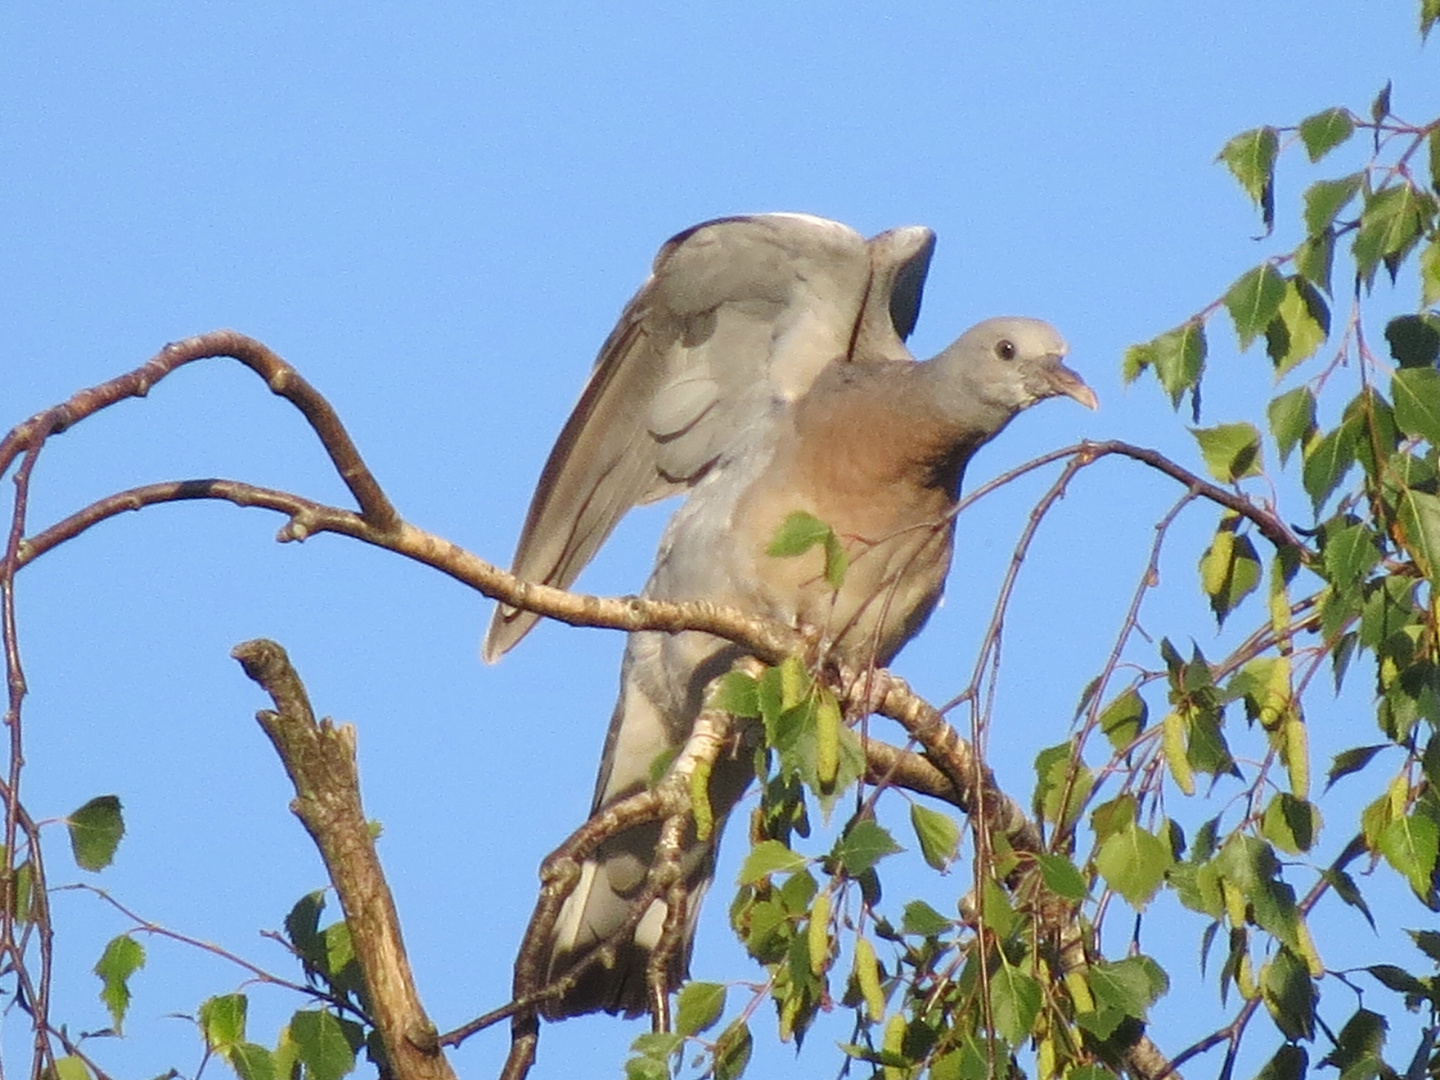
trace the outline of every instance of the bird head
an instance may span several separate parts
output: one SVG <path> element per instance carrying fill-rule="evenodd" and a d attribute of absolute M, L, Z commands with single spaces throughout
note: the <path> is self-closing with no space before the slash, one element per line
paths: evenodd
<path fill-rule="evenodd" d="M 975 325 L 929 363 L 938 376 L 946 408 L 959 421 L 977 424 L 993 433 L 1018 412 L 1045 398 L 1065 395 L 1092 409 L 1098 408 L 1098 398 L 1077 374 L 1062 362 L 1069 348 L 1054 327 L 1041 320 L 1018 317 L 992 318 Z"/>

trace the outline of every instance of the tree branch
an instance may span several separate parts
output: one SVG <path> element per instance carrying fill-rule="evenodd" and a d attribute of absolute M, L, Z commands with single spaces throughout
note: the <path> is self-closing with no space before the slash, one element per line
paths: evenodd
<path fill-rule="evenodd" d="M 383 1041 L 393 1074 L 400 1080 L 454 1080 L 455 1076 L 441 1050 L 436 1030 L 421 1006 L 402 940 L 398 918 L 361 804 L 353 727 L 324 720 L 317 723 L 303 685 L 280 645 L 263 639 L 245 642 L 231 651 L 248 675 L 270 695 L 277 710 L 257 712 L 257 719 L 276 748 L 297 791 L 291 806 L 317 845 L 340 899 L 366 988 L 367 1006 Z"/>
<path fill-rule="evenodd" d="M 169 344 L 138 369 L 73 395 L 69 400 L 40 413 L 13 429 L 0 443 L 0 474 L 4 473 L 19 453 L 35 449 L 49 436 L 60 433 L 94 413 L 131 397 L 145 397 L 154 385 L 179 368 L 194 361 L 211 358 L 234 358 L 262 378 L 273 392 L 291 402 L 299 410 L 319 438 L 341 478 L 356 499 L 365 520 L 382 532 L 397 525 L 400 517 L 369 470 L 331 405 L 289 364 L 259 341 L 232 330 L 217 330 Z"/>

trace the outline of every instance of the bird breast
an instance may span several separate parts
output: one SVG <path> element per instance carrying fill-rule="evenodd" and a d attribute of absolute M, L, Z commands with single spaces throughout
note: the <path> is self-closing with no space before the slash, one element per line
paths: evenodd
<path fill-rule="evenodd" d="M 852 370 L 818 384 L 782 424 L 768 461 L 737 502 L 731 523 L 741 579 L 750 583 L 745 606 L 770 617 L 817 628 L 854 663 L 886 663 L 920 627 L 938 602 L 950 561 L 954 496 L 964 456 L 936 417 L 910 399 L 910 387 L 887 368 L 869 376 L 854 370 L 858 365 L 834 365 Z M 772 557 L 766 550 L 786 518 L 797 510 L 809 513 L 835 530 L 849 562 L 841 588 L 835 590 L 825 578 L 825 551 L 818 545 L 798 557 Z"/>

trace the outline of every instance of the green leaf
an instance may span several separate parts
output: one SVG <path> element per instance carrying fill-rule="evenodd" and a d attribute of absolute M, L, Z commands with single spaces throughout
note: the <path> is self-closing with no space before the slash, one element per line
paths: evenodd
<path fill-rule="evenodd" d="M 122 935 L 110 940 L 93 970 L 102 982 L 100 997 L 108 1009 L 116 1034 L 122 1033 L 124 1020 L 131 998 L 128 979 L 145 964 L 145 953 L 142 945 L 129 935 Z"/>
<path fill-rule="evenodd" d="M 278 1080 L 273 1056 L 267 1048 L 254 1043 L 240 1043 L 229 1048 L 225 1055 L 241 1080 Z"/>
<path fill-rule="evenodd" d="M 625 1063 L 625 1080 L 670 1080 L 671 1076 L 670 1064 L 667 1059 L 648 1056 L 639 1056 L 628 1059 Z"/>
<path fill-rule="evenodd" d="M 910 807 L 911 821 L 925 861 L 936 870 L 945 871 L 958 854 L 961 833 L 959 824 L 948 815 L 928 808 L 913 802 Z"/>
<path fill-rule="evenodd" d="M 1081 1029 L 1100 1042 L 1108 1042 L 1126 1020 L 1126 1015 L 1121 1011 L 1105 1005 L 1101 1005 L 1092 1010 L 1078 1012 L 1074 1019 Z M 1114 1074 L 1107 1074 L 1107 1080 Z"/>
<path fill-rule="evenodd" d="M 1090 986 L 1097 1001 L 1137 1019 L 1144 1020 L 1148 1009 L 1168 987 L 1169 981 L 1163 970 L 1148 957 L 1136 956 L 1113 962 L 1100 961 L 1091 965 L 1087 973 Z"/>
<path fill-rule="evenodd" d="M 1440 0 L 1421 0 L 1420 34 L 1423 42 L 1435 23 L 1440 17 Z"/>
<path fill-rule="evenodd" d="M 1245 273 L 1233 284 L 1224 297 L 1224 302 L 1233 320 L 1241 350 L 1247 350 L 1256 337 L 1264 332 L 1278 312 L 1286 290 L 1285 278 L 1268 262 Z"/>
<path fill-rule="evenodd" d="M 1331 279 L 1334 255 L 1335 234 L 1332 229 L 1307 237 L 1295 251 L 1295 265 L 1297 272 L 1327 295 L 1332 294 Z"/>
<path fill-rule="evenodd" d="M 716 1042 L 714 1050 L 714 1072 L 715 1080 L 737 1080 L 743 1073 L 749 1061 L 753 1047 L 753 1039 L 747 1024 L 741 1019 L 737 1019 L 724 1030 Z"/>
<path fill-rule="evenodd" d="M 778 895 L 782 905 L 788 913 L 797 915 L 809 912 L 818 890 L 818 882 L 807 868 L 790 874 L 778 890 Z"/>
<path fill-rule="evenodd" d="M 1419 267 L 1421 279 L 1421 302 L 1423 306 L 1432 307 L 1440 303 L 1440 238 L 1429 240 L 1422 251 L 1419 260 Z"/>
<path fill-rule="evenodd" d="M 1434 931 L 1421 931 L 1407 930 L 1406 932 L 1427 957 L 1436 963 L 1440 965 L 1440 932 Z"/>
<path fill-rule="evenodd" d="M 1396 371 L 1392 379 L 1392 394 L 1395 406 L 1395 418 L 1397 426 L 1408 435 L 1422 438 L 1440 447 L 1440 372 L 1432 367 L 1408 367 Z"/>
<path fill-rule="evenodd" d="M 1142 345 L 1133 346 L 1126 352 L 1123 366 L 1126 382 L 1132 381 L 1147 367 L 1153 367 L 1157 378 L 1172 401 L 1172 406 L 1177 407 L 1183 394 L 1197 384 L 1203 369 L 1207 348 L 1203 324 L 1199 319 L 1192 319 Z"/>
<path fill-rule="evenodd" d="M 1153 351 L 1149 343 L 1142 345 L 1134 345 L 1127 347 L 1122 358 L 1122 380 L 1125 385 L 1132 383 L 1153 361 Z"/>
<path fill-rule="evenodd" d="M 1009 894 L 992 878 L 987 877 L 983 883 L 981 894 L 982 901 L 981 912 L 981 920 L 986 927 L 1001 939 L 1008 938 L 1016 928 L 1019 918 Z"/>
<path fill-rule="evenodd" d="M 1133 687 L 1121 694 L 1102 710 L 1098 719 L 1100 729 L 1118 752 L 1128 747 L 1144 728 L 1148 719 L 1148 705 Z"/>
<path fill-rule="evenodd" d="M 1059 853 L 1050 854 L 1041 852 L 1036 854 L 1035 858 L 1040 868 L 1046 887 L 1065 900 L 1082 901 L 1088 894 L 1088 886 L 1085 878 L 1066 855 Z"/>
<path fill-rule="evenodd" d="M 236 993 L 209 998 L 200 1005 L 198 1012 L 199 1023 L 209 1049 L 223 1051 L 244 1041 L 247 1007 L 248 1003 L 245 994 Z"/>
<path fill-rule="evenodd" d="M 1262 834 L 1278 848 L 1290 854 L 1297 855 L 1310 850 L 1317 838 L 1321 822 L 1319 811 L 1312 803 L 1298 798 L 1287 792 L 1277 792 L 1262 815 Z"/>
<path fill-rule="evenodd" d="M 341 920 L 326 927 L 322 932 L 325 955 L 324 963 L 318 967 L 335 990 L 344 993 L 358 993 L 361 988 L 361 978 L 348 924 Z"/>
<path fill-rule="evenodd" d="M 1298 364 L 1313 355 L 1328 337 L 1330 326 L 1330 312 L 1320 292 L 1301 275 L 1287 279 L 1284 294 L 1275 317 L 1266 328 L 1266 347 L 1278 377 L 1282 377 Z"/>
<path fill-rule="evenodd" d="M 1063 810 L 1065 824 L 1073 823 L 1080 816 L 1094 783 L 1093 775 L 1083 761 L 1075 761 L 1073 779 L 1071 775 L 1072 760 L 1077 748 L 1072 740 L 1040 751 L 1035 760 L 1037 779 L 1034 798 L 1036 813 L 1052 824 L 1058 824 Z"/>
<path fill-rule="evenodd" d="M 1335 1046 L 1320 1063 L 1322 1067 L 1332 1066 L 1339 1070 L 1343 1080 L 1359 1080 L 1361 1076 L 1395 1075 L 1385 1067 L 1381 1055 L 1386 1039 L 1388 1023 L 1382 1015 L 1360 1007 L 1345 1024 L 1334 1038 Z"/>
<path fill-rule="evenodd" d="M 635 1038 L 631 1045 L 631 1051 L 635 1056 L 625 1062 L 625 1080 L 672 1080 L 672 1060 L 684 1044 L 683 1036 L 672 1032 L 648 1032 Z"/>
<path fill-rule="evenodd" d="M 724 1011 L 727 991 L 723 984 L 705 982 L 689 982 L 681 990 L 678 1001 L 676 1015 L 676 1031 L 682 1035 L 695 1035 L 707 1030 L 717 1023 Z"/>
<path fill-rule="evenodd" d="M 55 1059 L 53 1076 L 55 1080 L 91 1080 L 91 1074 L 83 1059 L 73 1055 Z"/>
<path fill-rule="evenodd" d="M 754 846 L 744 861 L 737 882 L 742 885 L 754 884 L 771 874 L 792 872 L 805 868 L 807 859 L 777 840 L 764 840 Z"/>
<path fill-rule="evenodd" d="M 17 923 L 24 924 L 32 922 L 32 910 L 35 898 L 34 868 L 30 859 L 26 859 L 15 868 L 14 885 L 13 889 L 14 917 Z M 4 845 L 0 845 L 2 851 Z"/>
<path fill-rule="evenodd" d="M 1381 853 L 1394 869 L 1406 878 L 1415 893 L 1423 902 L 1430 896 L 1440 834 L 1435 821 L 1422 812 L 1415 812 L 1390 823 L 1379 836 L 1378 845 Z"/>
<path fill-rule="evenodd" d="M 1399 499 L 1397 521 L 1406 550 L 1411 554 L 1422 573 L 1433 580 L 1440 565 L 1440 497 L 1408 489 L 1403 491 Z"/>
<path fill-rule="evenodd" d="M 1375 476 L 1385 470 L 1387 465 L 1398 464 L 1385 458 L 1399 447 L 1402 436 L 1395 422 L 1394 410 L 1390 403 L 1372 387 L 1367 386 L 1347 405 L 1341 422 L 1353 426 L 1358 434 L 1355 446 L 1356 457 L 1369 476 Z M 1408 476 L 1412 470 L 1408 464 L 1395 471 L 1397 477 Z"/>
<path fill-rule="evenodd" d="M 902 922 L 903 933 L 928 937 L 936 937 L 954 928 L 954 921 L 944 916 L 922 900 L 910 900 L 904 907 Z"/>
<path fill-rule="evenodd" d="M 1306 387 L 1301 385 L 1273 399 L 1267 409 L 1268 422 L 1278 448 L 1282 466 L 1286 463 L 1289 455 L 1315 427 L 1316 405 L 1314 394 Z"/>
<path fill-rule="evenodd" d="M 729 671 L 713 684 L 708 707 L 729 713 L 734 716 L 748 718 L 760 717 L 759 686 L 757 680 L 740 671 Z"/>
<path fill-rule="evenodd" d="M 855 877 L 868 871 L 882 858 L 903 850 L 894 840 L 889 832 L 872 820 L 867 818 L 856 822 L 836 843 L 831 854 L 848 876 Z"/>
<path fill-rule="evenodd" d="M 1345 208 L 1361 189 L 1365 174 L 1358 172 L 1335 180 L 1321 180 L 1311 185 L 1304 193 L 1304 219 L 1308 234 L 1316 236 L 1328 230 L 1341 210 Z"/>
<path fill-rule="evenodd" d="M 104 795 L 90 800 L 71 814 L 67 820 L 72 850 L 75 860 L 81 868 L 92 871 L 99 871 L 111 863 L 124 831 L 121 802 L 116 795 Z"/>
<path fill-rule="evenodd" d="M 1286 1043 L 1281 1046 L 1270 1060 L 1265 1064 L 1257 1075 L 1256 1080 L 1304 1080 L 1308 1064 L 1308 1053 L 1302 1046 Z"/>
<path fill-rule="evenodd" d="M 307 972 L 314 970 L 329 975 L 326 965 L 327 958 L 324 938 L 318 931 L 319 919 L 325 905 L 325 890 L 316 890 L 301 898 L 293 907 L 284 920 L 285 934 L 290 944 L 299 955 Z"/>
<path fill-rule="evenodd" d="M 1378 93 L 1372 102 L 1371 109 L 1371 116 L 1373 121 L 1378 124 L 1391 114 L 1391 103 L 1392 81 L 1388 79 L 1386 83 Z"/>
<path fill-rule="evenodd" d="M 1236 886 L 1247 897 L 1252 898 L 1264 885 L 1273 881 L 1279 873 L 1280 865 L 1270 845 L 1253 836 L 1233 832 L 1226 840 L 1215 858 L 1216 868 L 1225 879 Z"/>
<path fill-rule="evenodd" d="M 1381 558 L 1375 535 L 1369 526 L 1359 522 L 1331 528 L 1328 524 L 1323 533 L 1322 555 L 1325 571 L 1332 583 L 1342 590 L 1353 588 L 1361 583 Z"/>
<path fill-rule="evenodd" d="M 1096 867 L 1108 885 L 1138 909 L 1142 909 L 1156 893 L 1174 859 L 1169 845 L 1133 822 L 1128 826 L 1117 831 L 1102 842 L 1096 855 Z"/>
<path fill-rule="evenodd" d="M 1348 110 L 1341 108 L 1331 108 L 1306 118 L 1300 125 L 1300 135 L 1312 163 L 1318 162 L 1331 150 L 1351 137 L 1354 130 L 1354 123 Z"/>
<path fill-rule="evenodd" d="M 1407 183 L 1397 183 L 1366 196 L 1357 233 L 1352 248 L 1359 276 L 1367 286 L 1372 283 L 1375 271 L 1382 260 L 1393 268 L 1419 240 L 1428 219 L 1433 213 L 1433 201 L 1427 196 L 1423 197 Z"/>
<path fill-rule="evenodd" d="M 1305 447 L 1302 475 L 1303 485 L 1317 511 L 1343 479 L 1355 460 L 1356 428 L 1353 424 L 1344 423 Z"/>
<path fill-rule="evenodd" d="M 767 555 L 778 557 L 794 557 L 804 553 L 817 544 L 825 551 L 825 575 L 832 588 L 838 589 L 842 585 L 848 563 L 847 557 L 837 535 L 832 527 L 805 511 L 793 511 L 777 530 L 766 550 Z"/>
<path fill-rule="evenodd" d="M 1422 995 L 1427 995 L 1427 986 L 1411 973 L 1395 965 L 1387 964 L 1369 965 L 1365 970 L 1385 986 L 1398 993 Z"/>
<path fill-rule="evenodd" d="M 1289 1039 L 1314 1039 L 1314 1008 L 1316 992 L 1305 963 L 1287 948 L 1281 948 L 1265 968 L 1262 983 L 1262 990 L 1266 1006 L 1280 1031 Z"/>
<path fill-rule="evenodd" d="M 991 1007 L 996 1029 L 1003 1038 L 1013 1045 L 1018 1045 L 1027 1038 L 1038 1015 L 1041 1003 L 1041 990 L 1035 979 L 1008 963 L 1002 963 L 991 979 Z"/>
<path fill-rule="evenodd" d="M 965 1037 L 958 1048 L 937 1058 L 930 1067 L 927 1080 L 989 1080 L 995 1073 L 993 1066 L 994 1059 L 989 1047 L 981 1048 L 973 1038 Z M 1081 1077 L 1081 1070 L 1073 1070 L 1069 1075 L 1069 1080 L 1109 1080 L 1109 1074 L 1102 1078 Z"/>
<path fill-rule="evenodd" d="M 1173 866 L 1169 874 L 1170 881 L 1181 903 L 1191 909 L 1218 919 L 1224 910 L 1223 897 L 1220 890 L 1219 875 L 1212 863 L 1180 863 Z"/>
<path fill-rule="evenodd" d="M 1440 358 L 1440 316 L 1427 313 L 1419 315 L 1403 315 L 1393 319 L 1388 323 L 1384 332 L 1393 358 L 1404 368 L 1433 369 Z"/>
<path fill-rule="evenodd" d="M 1212 818 L 1202 824 L 1196 832 L 1191 854 L 1192 861 L 1199 863 L 1209 861 L 1214 855 L 1217 849 L 1217 839 L 1219 827 L 1219 818 Z"/>
<path fill-rule="evenodd" d="M 745 944 L 752 956 L 764 963 L 774 963 L 784 954 L 796 929 L 790 915 L 777 900 L 756 901 L 750 898 L 731 911 L 732 922 L 738 935 Z"/>
<path fill-rule="evenodd" d="M 1278 150 L 1278 137 L 1275 128 L 1266 126 L 1241 133 L 1227 142 L 1216 158 L 1225 163 L 1247 194 L 1259 206 L 1267 229 L 1273 224 L 1273 172 Z"/>
<path fill-rule="evenodd" d="M 320 1010 L 296 1011 L 290 1022 L 290 1034 L 297 1047 L 299 1059 L 305 1066 L 308 1074 L 307 1080 L 339 1080 L 354 1069 L 356 1062 L 355 1051 L 337 1017 L 328 1011 Z"/>
<path fill-rule="evenodd" d="M 832 531 L 831 527 L 808 512 L 794 511 L 787 516 L 772 538 L 766 550 L 766 554 L 775 557 L 794 557 L 804 553 L 817 544 L 822 544 Z"/>
<path fill-rule="evenodd" d="M 1103 841 L 1135 824 L 1138 808 L 1137 801 L 1132 794 L 1124 793 L 1093 808 L 1090 817 L 1090 824 L 1097 840 Z"/>
<path fill-rule="evenodd" d="M 1232 482 L 1245 477 L 1259 475 L 1261 471 L 1260 432 L 1251 423 L 1239 422 L 1202 429 L 1191 428 L 1191 432 L 1198 442 L 1202 456 L 1210 473 L 1222 482 Z"/>
<path fill-rule="evenodd" d="M 1422 772 L 1433 790 L 1440 786 L 1440 732 L 1432 732 L 1421 754 Z M 1422 672 L 1428 675 L 1430 670 L 1422 668 Z"/>
<path fill-rule="evenodd" d="M 1224 774 L 1239 775 L 1221 727 L 1221 714 L 1216 708 L 1191 709 L 1188 718 L 1190 723 L 1187 755 L 1192 769 L 1218 776 Z"/>

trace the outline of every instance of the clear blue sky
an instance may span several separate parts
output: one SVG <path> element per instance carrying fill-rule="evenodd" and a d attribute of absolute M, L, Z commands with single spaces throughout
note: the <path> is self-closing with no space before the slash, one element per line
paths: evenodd
<path fill-rule="evenodd" d="M 971 483 L 1078 437 L 1128 437 L 1195 462 L 1190 438 L 1153 385 L 1119 387 L 1119 354 L 1207 303 L 1265 254 L 1255 217 L 1213 155 L 1231 133 L 1342 103 L 1362 110 L 1389 76 L 1401 116 L 1431 117 L 1440 105 L 1434 53 L 1420 50 L 1412 3 L 1228 0 L 1207 5 L 979 3 L 587 5 L 116 2 L 100 5 L 8 4 L 0 15 L 0 427 L 141 362 L 168 340 L 227 325 L 277 348 L 335 403 L 376 474 L 408 519 L 505 563 L 536 475 L 603 338 L 665 237 L 709 216 L 757 210 L 802 210 L 841 219 L 867 233 L 910 222 L 931 225 L 941 238 L 914 347 L 928 356 L 979 317 L 1024 313 L 1055 322 L 1103 404 L 1097 415 L 1057 402 L 1024 417 L 972 466 Z M 100 792 L 122 796 L 130 829 L 116 865 L 95 880 L 148 917 L 286 970 L 280 949 L 256 935 L 324 879 L 317 855 L 288 811 L 284 775 L 250 716 L 264 701 L 226 654 L 240 639 L 270 635 L 289 647 L 321 711 L 357 723 L 368 811 L 386 824 L 382 845 L 425 1003 L 444 1029 L 504 1002 L 542 856 L 585 815 L 623 642 L 616 635 L 546 626 L 493 669 L 476 656 L 489 605 L 443 578 L 334 537 L 277 547 L 277 517 L 222 505 L 167 506 L 110 522 L 24 572 L 19 607 L 28 677 L 26 802 L 38 817 L 58 817 Z M 995 718 L 994 761 L 1005 783 L 1024 795 L 1035 750 L 1063 739 L 1076 696 L 1103 656 L 1171 490 L 1133 469 L 1104 466 L 1071 491 L 1028 563 Z M 31 520 L 42 525 L 113 489 L 159 479 L 221 475 L 340 501 L 345 495 L 297 416 L 236 365 L 212 361 L 54 441 L 38 469 Z M 964 521 L 947 604 L 898 666 L 940 701 L 964 683 L 989 597 L 1036 483 Z M 241 982 L 239 971 L 152 940 L 124 1041 L 96 1050 L 118 1077 L 195 1069 L 200 1042 L 178 1013 Z M 106 1024 L 90 965 L 126 922 L 86 895 L 57 895 L 57 1015 L 81 1031 Z M 619 1075 L 625 1046 L 644 1026 L 590 1018 L 545 1030 L 536 1078 Z M 1193 561 L 1213 516 L 1194 514 L 1164 569 L 1178 587 L 1149 627 L 1209 646 L 1212 631 L 1193 594 Z M 628 521 L 581 583 L 592 592 L 629 592 L 643 584 L 664 509 Z M 1208 420 L 1252 414 L 1271 392 L 1263 356 L 1241 356 L 1217 333 Z M 693 970 L 706 979 L 754 978 L 725 924 L 723 899 L 708 906 Z M 500 1029 L 474 1038 L 455 1058 L 465 1076 L 497 1071 L 507 1038 Z M 268 1043 L 294 1003 L 261 991 L 252 1005 L 252 1037 Z M 790 1048 L 771 1047 L 760 1022 L 754 1077 L 795 1075 Z M 843 1025 L 807 1045 L 799 1073 L 829 1075 Z M 1281 217 L 1294 216 L 1305 173 L 1293 164 L 1278 190 Z M 1179 989 L 1163 1016 L 1178 1023 L 1213 986 Z M 50 861 L 55 883 L 79 879 L 57 831 Z M 24 1015 L 6 1012 L 3 1043 L 12 1058 L 23 1042 Z M 1182 968 L 1194 958 L 1198 922 L 1171 942 Z M 1353 718 L 1337 746 L 1369 741 L 1368 721 Z M 1366 962 L 1367 930 L 1354 918 L 1352 963 Z M 720 874 L 723 893 L 740 846 L 730 843 Z"/>

